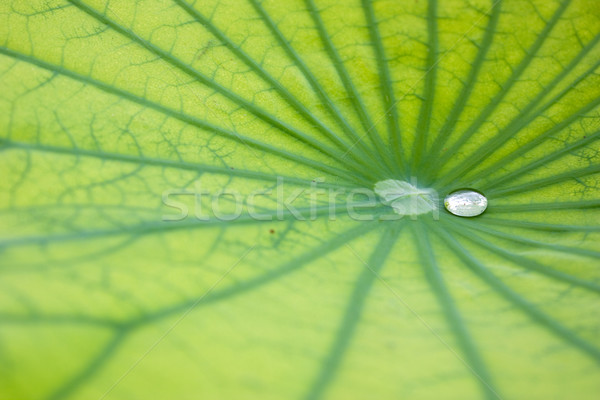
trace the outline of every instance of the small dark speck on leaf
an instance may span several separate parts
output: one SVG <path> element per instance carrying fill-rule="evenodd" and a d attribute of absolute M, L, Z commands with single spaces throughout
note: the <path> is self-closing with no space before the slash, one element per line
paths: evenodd
<path fill-rule="evenodd" d="M 269 232 L 270 234 L 274 234 L 275 232 L 275 230 L 274 229 L 270 229 Z"/>

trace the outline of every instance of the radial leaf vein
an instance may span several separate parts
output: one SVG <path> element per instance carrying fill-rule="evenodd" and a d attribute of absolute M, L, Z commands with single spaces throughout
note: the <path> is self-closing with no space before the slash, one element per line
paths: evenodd
<path fill-rule="evenodd" d="M 397 235 L 392 233 L 392 229 L 387 228 L 384 232 L 368 261 L 370 268 L 364 268 L 357 280 L 348 300 L 346 308 L 334 339 L 323 362 L 318 375 L 312 383 L 305 399 L 310 400 L 322 399 L 329 385 L 333 382 L 340 365 L 358 327 L 370 291 L 380 272 L 395 241 Z"/>
<path fill-rule="evenodd" d="M 411 161 L 411 168 L 413 169 L 421 163 L 428 140 L 427 140 L 431 124 L 432 112 L 434 104 L 438 64 L 437 58 L 438 54 L 437 0 L 428 0 L 427 22 L 428 42 L 428 48 L 426 66 L 424 92 L 416 130 Z"/>
<path fill-rule="evenodd" d="M 540 310 L 532 303 L 506 285 L 499 279 L 479 260 L 470 253 L 460 244 L 444 229 L 431 224 L 435 232 L 446 244 L 464 263 L 473 273 L 486 283 L 497 293 L 515 306 L 534 321 L 544 327 L 550 332 L 569 343 L 581 351 L 585 355 L 600 363 L 600 350 L 592 344 L 580 337 L 574 332 Z"/>
<path fill-rule="evenodd" d="M 435 258 L 435 252 L 433 248 L 429 237 L 424 228 L 421 224 L 414 224 L 415 240 L 417 246 L 424 270 L 425 276 L 443 311 L 447 321 L 453 332 L 466 358 L 464 362 L 468 368 L 478 380 L 481 388 L 485 397 L 489 399 L 502 399 L 492 384 L 491 376 L 485 363 L 477 348 L 477 346 L 467 328 L 451 294 L 446 286 L 444 279 Z"/>
<path fill-rule="evenodd" d="M 600 285 L 590 281 L 576 277 L 566 273 L 548 267 L 534 260 L 515 254 L 514 252 L 508 251 L 474 234 L 470 231 L 463 228 L 454 227 L 450 222 L 444 224 L 448 230 L 459 236 L 465 238 L 475 244 L 496 254 L 520 267 L 531 270 L 563 283 L 584 288 L 593 292 L 600 293 Z"/>
<path fill-rule="evenodd" d="M 460 117 L 474 88 L 482 66 L 491 47 L 502 7 L 502 0 L 491 0 L 492 5 L 490 10 L 490 14 L 483 38 L 481 42 L 478 46 L 478 52 L 472 64 L 466 81 L 451 110 L 447 115 L 446 120 L 436 137 L 430 149 L 427 153 L 427 157 L 423 159 L 423 163 L 419 169 L 423 169 L 430 175 L 437 175 L 428 168 L 435 161 L 438 156 L 439 152 L 449 137 Z"/>
<path fill-rule="evenodd" d="M 128 100 L 145 107 L 153 109 L 164 114 L 201 129 L 216 133 L 227 138 L 240 143 L 277 156 L 291 160 L 315 169 L 319 171 L 351 181 L 356 181 L 357 177 L 356 175 L 349 174 L 345 171 L 299 155 L 279 147 L 276 147 L 219 127 L 215 126 L 195 117 L 176 111 L 164 106 L 135 95 L 92 78 L 43 61 L 36 58 L 19 53 L 7 48 L 0 47 L 0 53 L 13 58 L 26 62 L 57 74 L 63 75 L 69 78 L 85 84 L 93 86 L 103 91 Z M 361 179 L 365 182 L 371 182 L 362 178 Z M 355 174 L 360 174 L 359 170 Z"/>
<path fill-rule="evenodd" d="M 503 83 L 499 91 L 477 117 L 475 120 L 456 141 L 449 150 L 439 157 L 434 164 L 433 170 L 437 170 L 443 167 L 453 155 L 459 151 L 489 118 L 512 88 L 518 81 L 527 68 L 534 59 L 537 53 L 549 36 L 549 34 L 560 20 L 570 1 L 563 0 L 552 17 L 544 27 L 533 44 L 526 51 L 525 55 L 519 64 L 514 68 L 513 72 L 506 82 Z M 475 165 L 471 159 L 468 159 L 463 162 L 471 166 Z M 487 147 L 487 142 L 481 145 Z M 443 178 L 445 179 L 449 178 L 447 174 Z"/>
<path fill-rule="evenodd" d="M 400 130 L 400 124 L 396 99 L 388 63 L 378 25 L 373 7 L 372 0 L 361 0 L 369 31 L 371 41 L 376 57 L 380 77 L 383 103 L 385 108 L 384 113 L 387 122 L 389 142 L 391 146 L 392 155 L 394 160 L 406 171 L 408 165 L 405 159 L 405 155 L 403 150 L 402 137 Z M 380 121 L 376 118 L 375 125 Z"/>
<path fill-rule="evenodd" d="M 315 149 L 327 155 L 339 160 L 341 159 L 337 151 L 333 150 L 322 142 L 315 139 L 301 131 L 278 119 L 252 103 L 246 100 L 232 91 L 220 85 L 209 77 L 203 75 L 195 69 L 176 58 L 168 52 L 161 49 L 157 46 L 141 38 L 133 32 L 111 19 L 77 0 L 67 0 L 84 12 L 123 35 L 134 42 L 142 46 L 165 61 L 207 86 L 218 92 L 271 125 L 291 136 L 305 143 Z M 343 151 L 348 149 L 349 145 L 331 131 L 325 130 L 326 135 Z M 352 161 L 348 160 L 345 162 L 352 164 Z M 359 171 L 363 168 L 355 167 Z"/>

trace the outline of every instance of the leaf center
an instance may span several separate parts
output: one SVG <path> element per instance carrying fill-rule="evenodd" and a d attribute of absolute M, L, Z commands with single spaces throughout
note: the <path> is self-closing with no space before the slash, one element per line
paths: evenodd
<path fill-rule="evenodd" d="M 436 211 L 438 208 L 437 193 L 434 189 L 428 188 L 420 188 L 408 182 L 399 180 L 387 179 L 389 180 L 380 181 L 375 184 L 374 191 L 381 199 L 383 203 L 393 208 L 396 213 L 402 215 L 418 215 Z"/>

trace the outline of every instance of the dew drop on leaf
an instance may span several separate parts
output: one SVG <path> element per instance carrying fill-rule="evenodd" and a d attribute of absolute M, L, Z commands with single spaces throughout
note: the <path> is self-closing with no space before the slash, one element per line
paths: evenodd
<path fill-rule="evenodd" d="M 445 208 L 452 214 L 463 217 L 472 217 L 480 215 L 486 210 L 488 203 L 487 198 L 479 192 L 469 189 L 465 189 L 463 190 L 458 190 L 451 193 L 445 197 L 444 202 Z"/>

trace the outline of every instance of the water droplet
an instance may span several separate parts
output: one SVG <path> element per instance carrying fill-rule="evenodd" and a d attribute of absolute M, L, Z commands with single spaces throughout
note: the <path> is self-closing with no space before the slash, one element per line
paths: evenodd
<path fill-rule="evenodd" d="M 451 193 L 445 197 L 444 202 L 445 208 L 452 214 L 463 217 L 472 217 L 480 215 L 486 210 L 488 203 L 487 198 L 482 194 L 474 190 L 468 189 L 458 190 Z"/>
<path fill-rule="evenodd" d="M 374 190 L 381 199 L 383 203 L 392 207 L 397 214 L 404 215 L 418 215 L 432 212 L 438 209 L 437 193 L 433 189 L 425 188 L 419 188 L 405 181 L 389 179 L 382 181 L 376 183 Z"/>

